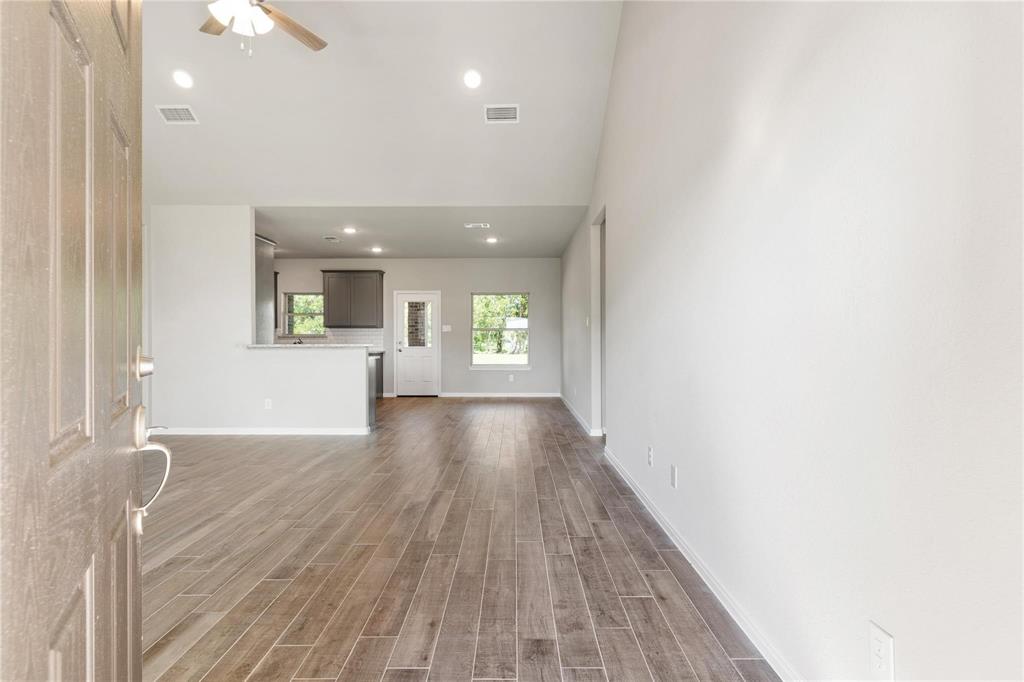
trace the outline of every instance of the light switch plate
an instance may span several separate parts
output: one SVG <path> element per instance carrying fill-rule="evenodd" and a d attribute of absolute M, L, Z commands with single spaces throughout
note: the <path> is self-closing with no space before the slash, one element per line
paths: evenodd
<path fill-rule="evenodd" d="M 451 332 L 452 328 L 451 325 L 443 324 L 441 329 L 443 333 Z"/>
<path fill-rule="evenodd" d="M 894 652 L 894 637 L 872 621 L 869 621 L 869 639 L 871 680 L 895 681 Z"/>

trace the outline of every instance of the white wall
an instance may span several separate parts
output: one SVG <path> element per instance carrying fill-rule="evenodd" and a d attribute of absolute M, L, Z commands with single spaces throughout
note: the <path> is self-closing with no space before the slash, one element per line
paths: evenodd
<path fill-rule="evenodd" d="M 275 259 L 275 268 L 279 273 L 279 289 L 281 293 L 322 291 L 322 269 L 379 269 L 385 271 L 384 284 L 384 379 L 385 393 L 393 392 L 394 313 L 392 293 L 396 290 L 441 290 L 442 324 L 452 325 L 452 332 L 442 333 L 442 392 L 447 393 L 522 393 L 558 395 L 560 391 L 561 355 L 561 321 L 560 260 L 556 258 L 490 259 L 282 259 Z M 530 293 L 530 369 L 526 371 L 470 369 L 471 330 L 471 294 L 475 293 L 526 292 Z M 511 384 L 507 379 L 511 373 L 515 379 Z"/>
<path fill-rule="evenodd" d="M 150 347 L 156 362 L 150 407 L 150 423 L 169 426 L 180 432 L 322 432 L 341 433 L 365 431 L 367 400 L 366 354 L 364 349 L 249 349 L 253 341 L 254 283 L 253 211 L 247 206 L 151 206 L 148 230 L 150 289 L 147 304 L 152 329 Z M 264 401 L 270 397 L 273 409 L 265 410 Z"/>
<path fill-rule="evenodd" d="M 625 3 L 589 224 L 603 208 L 607 210 L 608 448 L 666 519 L 781 673 L 816 679 L 868 679 L 868 620 L 872 618 L 895 635 L 898 679 L 1021 679 L 1021 465 L 1021 5 L 970 3 Z M 586 348 L 573 303 L 581 300 L 581 246 L 575 239 L 565 256 L 565 348 Z M 679 490 L 668 487 L 669 463 L 680 466 Z M 646 446 L 655 446 L 655 468 L 646 466 Z M 565 380 L 583 386 L 574 363 Z"/>
<path fill-rule="evenodd" d="M 562 284 L 561 292 L 563 305 L 562 322 L 562 366 L 561 391 L 564 400 L 588 430 L 601 426 L 593 420 L 591 393 L 591 288 L 590 229 L 585 226 L 576 231 L 562 256 Z"/>

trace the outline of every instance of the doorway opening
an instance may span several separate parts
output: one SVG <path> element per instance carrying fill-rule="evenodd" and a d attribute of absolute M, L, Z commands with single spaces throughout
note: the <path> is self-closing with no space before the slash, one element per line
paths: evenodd
<path fill-rule="evenodd" d="M 603 436 L 607 436 L 607 402 L 606 344 L 606 327 L 607 323 L 606 306 L 606 219 L 602 219 L 599 228 L 599 287 L 598 294 L 600 310 L 600 322 L 599 327 L 600 343 L 600 420 L 599 425 Z"/>
<path fill-rule="evenodd" d="M 606 320 L 606 211 L 602 209 L 590 228 L 590 307 L 589 326 L 590 338 L 591 436 L 607 436 L 606 363 L 605 354 Z"/>

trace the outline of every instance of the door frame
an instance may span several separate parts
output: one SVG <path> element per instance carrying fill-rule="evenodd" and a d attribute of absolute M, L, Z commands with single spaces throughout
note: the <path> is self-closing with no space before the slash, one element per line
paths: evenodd
<path fill-rule="evenodd" d="M 607 435 L 606 374 L 606 352 L 605 347 L 606 325 L 606 235 L 607 231 L 606 208 L 602 207 L 596 216 L 590 227 L 590 326 L 589 330 L 591 347 L 590 366 L 591 388 L 591 436 Z"/>
<path fill-rule="evenodd" d="M 442 326 L 441 322 L 442 296 L 441 290 L 394 290 L 392 300 L 393 312 L 392 345 L 393 368 L 392 377 L 392 395 L 398 397 L 397 385 L 398 381 L 397 364 L 397 330 L 404 322 L 400 320 L 400 310 L 397 304 L 399 295 L 433 294 L 437 296 L 437 307 L 436 316 L 438 331 L 436 335 L 436 348 L 435 379 L 438 397 L 442 396 L 442 364 L 443 360 L 442 347 Z"/>

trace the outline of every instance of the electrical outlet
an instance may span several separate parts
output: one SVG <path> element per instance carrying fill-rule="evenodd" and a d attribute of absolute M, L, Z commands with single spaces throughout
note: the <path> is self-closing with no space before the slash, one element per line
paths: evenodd
<path fill-rule="evenodd" d="M 871 679 L 891 681 L 895 680 L 894 655 L 894 637 L 872 621 L 869 621 L 869 636 L 870 658 Z"/>
<path fill-rule="evenodd" d="M 654 454 L 654 450 L 652 446 L 648 446 L 648 466 L 653 468 Z"/>
<path fill-rule="evenodd" d="M 272 399 L 268 398 L 266 398 L 264 402 L 264 407 L 267 411 L 272 409 Z"/>
<path fill-rule="evenodd" d="M 513 374 L 509 374 L 508 376 L 508 380 L 511 384 L 512 383 L 515 381 L 515 375 Z"/>
<path fill-rule="evenodd" d="M 573 396 L 576 397 L 577 397 L 577 388 L 575 387 L 573 387 Z"/>
<path fill-rule="evenodd" d="M 678 488 L 678 471 L 677 466 L 673 464 L 674 465 L 670 465 L 670 484 L 673 489 Z"/>
<path fill-rule="evenodd" d="M 451 325 L 443 324 L 442 327 L 442 332 L 445 333 L 451 332 L 452 328 Z"/>

